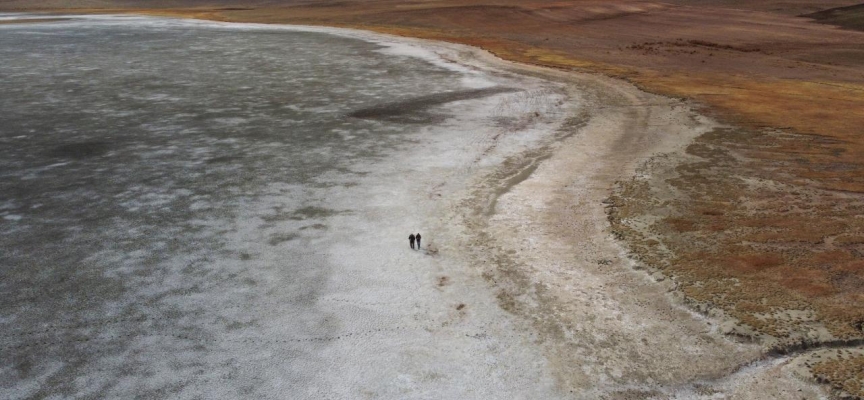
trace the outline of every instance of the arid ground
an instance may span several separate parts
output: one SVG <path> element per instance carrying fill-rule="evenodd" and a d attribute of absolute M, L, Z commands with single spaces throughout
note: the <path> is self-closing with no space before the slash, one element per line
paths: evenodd
<path fill-rule="evenodd" d="M 627 245 L 636 265 L 671 286 L 682 302 L 720 322 L 720 330 L 732 340 L 755 341 L 766 355 L 807 352 L 794 361 L 838 396 L 864 396 L 864 330 L 864 102 L 864 13 L 856 1 L 754 1 L 734 0 L 664 1 L 456 1 L 192 1 L 42 1 L 37 9 L 30 0 L 0 0 L 0 11 L 133 12 L 239 22 L 283 23 L 340 26 L 474 45 L 508 60 L 582 72 L 593 72 L 627 80 L 646 91 L 664 96 L 691 100 L 702 107 L 701 112 L 723 123 L 680 149 L 656 155 L 640 165 L 635 176 L 599 188 L 609 195 L 605 203 L 610 231 Z M 497 260 L 501 267 L 486 274 L 494 285 L 507 270 L 505 261 Z M 506 309 L 519 313 L 512 296 L 505 289 L 500 299 Z M 560 209 L 580 212 L 564 203 Z M 631 103 L 627 107 L 650 107 Z"/>

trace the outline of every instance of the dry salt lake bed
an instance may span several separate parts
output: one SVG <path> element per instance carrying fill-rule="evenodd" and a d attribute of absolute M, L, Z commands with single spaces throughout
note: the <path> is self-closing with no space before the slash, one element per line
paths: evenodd
<path fill-rule="evenodd" d="M 0 397 L 288 398 L 409 397 L 543 393 L 554 387 L 537 349 L 520 344 L 531 337 L 509 331 L 510 320 L 480 280 L 458 282 L 456 291 L 439 282 L 444 268 L 461 266 L 438 221 L 438 210 L 479 171 L 497 164 L 507 155 L 548 141 L 569 108 L 559 84 L 459 66 L 421 46 L 344 32 L 337 36 L 321 30 L 222 24 L 138 17 L 92 16 L 0 26 L 0 291 Z M 418 230 L 437 252 L 411 251 L 406 236 Z M 483 333 L 487 325 L 507 333 L 499 337 Z"/>
<path fill-rule="evenodd" d="M 468 47 L 334 29 L 221 23 L 132 16 L 57 16 L 0 14 L 0 398 L 277 398 L 281 399 L 412 398 L 516 399 L 581 398 L 820 398 L 822 391 L 799 377 L 790 358 L 765 359 L 759 345 L 731 341 L 718 332 L 716 322 L 690 312 L 674 300 L 674 284 L 638 271 L 608 229 L 603 203 L 617 179 L 629 179 L 650 156 L 679 151 L 697 136 L 718 126 L 681 101 L 647 94 L 626 83 L 601 76 L 517 66 Z M 423 250 L 410 250 L 407 235 L 422 232 Z"/>

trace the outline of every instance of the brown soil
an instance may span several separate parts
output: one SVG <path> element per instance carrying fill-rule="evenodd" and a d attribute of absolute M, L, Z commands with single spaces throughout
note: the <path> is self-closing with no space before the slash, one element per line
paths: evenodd
<path fill-rule="evenodd" d="M 705 312 L 717 312 L 741 323 L 727 333 L 760 339 L 776 349 L 863 338 L 864 298 L 864 124 L 864 32 L 833 27 L 832 22 L 850 28 L 861 27 L 861 13 L 854 1 L 815 1 L 675 0 L 664 2 L 618 0 L 536 1 L 330 1 L 273 3 L 262 1 L 134 1 L 84 1 L 73 2 L 80 12 L 131 11 L 228 21 L 332 25 L 456 42 L 482 47 L 505 59 L 559 68 L 597 72 L 627 79 L 649 92 L 692 99 L 706 106 L 705 111 L 736 128 L 718 129 L 699 138 L 682 153 L 659 157 L 645 165 L 638 179 L 620 184 L 613 197 L 610 219 L 616 232 L 643 263 L 674 278 L 685 300 Z M 820 363 L 815 372 L 836 389 L 863 397 L 860 357 Z M 0 0 L 1 11 L 33 10 L 30 0 Z M 43 10 L 69 8 L 70 1 L 41 1 Z M 827 24 L 816 23 L 804 13 Z"/>

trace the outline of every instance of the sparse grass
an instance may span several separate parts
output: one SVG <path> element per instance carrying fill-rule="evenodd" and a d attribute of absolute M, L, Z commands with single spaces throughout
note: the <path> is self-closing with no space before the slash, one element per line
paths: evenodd
<path fill-rule="evenodd" d="M 813 366 L 812 371 L 820 382 L 830 384 L 833 390 L 844 392 L 849 395 L 864 398 L 864 362 L 864 356 L 858 356 L 847 358 L 839 358 L 818 363 Z"/>
<path fill-rule="evenodd" d="M 864 193 L 858 192 L 859 170 L 864 161 L 852 162 L 832 148 L 845 143 L 814 136 L 797 135 L 774 131 L 753 131 L 720 129 L 702 136 L 687 149 L 687 155 L 677 160 L 650 163 L 642 177 L 620 185 L 611 201 L 609 219 L 617 236 L 627 242 L 634 257 L 649 267 L 675 278 L 687 301 L 702 310 L 719 309 L 753 331 L 753 336 L 764 339 L 778 349 L 790 348 L 802 343 L 817 345 L 821 341 L 836 339 L 846 340 L 863 338 L 864 304 L 864 209 Z M 825 363 L 825 376 L 840 374 L 845 378 L 827 378 L 833 383 L 841 382 L 846 391 L 861 389 L 848 382 L 861 382 L 864 370 L 844 367 L 849 363 Z M 812 179 L 814 165 L 831 166 L 835 161 L 850 165 L 843 168 L 824 168 L 820 179 Z M 821 326 L 830 336 L 817 334 Z M 669 215 L 659 219 L 651 218 L 658 215 Z"/>

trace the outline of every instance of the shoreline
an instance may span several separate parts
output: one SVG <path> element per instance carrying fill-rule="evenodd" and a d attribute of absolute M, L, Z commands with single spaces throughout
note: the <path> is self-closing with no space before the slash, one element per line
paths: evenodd
<path fill-rule="evenodd" d="M 482 275 L 497 293 L 500 307 L 520 317 L 545 338 L 540 340 L 556 370 L 558 384 L 568 390 L 596 390 L 592 395 L 651 395 L 658 392 L 676 396 L 697 391 L 696 382 L 724 378 L 723 374 L 759 360 L 759 346 L 734 343 L 712 327 L 702 333 L 712 319 L 698 320 L 680 304 L 675 304 L 666 294 L 666 284 L 645 279 L 648 275 L 634 269 L 621 242 L 612 241 L 603 204 L 617 181 L 629 179 L 641 164 L 660 154 L 678 151 L 716 124 L 693 112 L 691 104 L 646 93 L 627 82 L 593 74 L 563 71 L 505 61 L 480 48 L 342 28 L 319 28 L 322 33 L 337 31 L 355 38 L 383 38 L 453 52 L 440 57 L 468 68 L 481 68 L 477 63 L 496 69 L 565 82 L 570 90 L 591 97 L 585 106 L 587 118 L 575 119 L 556 140 L 540 151 L 536 149 L 507 158 L 503 167 L 485 175 L 450 211 L 468 227 L 462 245 L 483 249 L 467 256 L 473 265 L 498 264 L 497 268 L 483 267 Z M 585 387 L 599 376 L 585 375 L 573 370 L 580 360 L 567 358 L 570 352 L 585 356 L 578 342 L 590 342 L 592 335 L 617 336 L 621 343 L 638 343 L 640 339 L 657 338 L 657 331 L 648 336 L 628 330 L 622 322 L 597 323 L 594 330 L 574 333 L 579 322 L 571 319 L 573 315 L 559 314 L 554 310 L 583 307 L 580 316 L 590 315 L 595 299 L 602 299 L 600 308 L 631 322 L 640 318 L 638 310 L 648 319 L 672 318 L 673 330 L 658 335 L 672 347 L 657 343 L 657 356 L 677 348 L 676 337 L 695 337 L 698 353 L 720 356 L 729 351 L 735 356 L 697 371 L 685 355 L 670 356 L 655 369 L 672 366 L 681 370 L 670 377 L 646 373 L 637 382 L 625 380 L 646 362 L 642 355 L 632 358 L 614 348 L 594 361 L 603 386 Z M 766 370 L 755 374 L 782 373 L 785 388 L 805 390 L 815 396 L 814 385 L 802 381 L 799 385 L 775 362 Z M 780 386 L 761 387 L 753 379 L 750 389 L 764 395 L 781 390 Z M 563 250 L 571 242 L 589 244 L 580 248 L 590 255 Z M 669 130 L 678 130 L 674 136 L 650 127 L 654 123 L 665 123 Z M 611 363 L 621 370 L 601 372 L 600 366 Z M 640 294 L 632 298 L 622 292 L 622 286 Z M 458 210 L 467 205 L 473 212 L 463 213 Z M 579 171 L 576 177 L 558 171 Z M 584 276 L 572 278 L 573 268 Z M 670 387 L 680 387 L 677 392 L 664 392 Z M 527 242 L 534 248 L 521 250 Z M 567 266 L 574 257 L 582 259 Z M 655 325 L 651 329 L 668 329 Z M 670 118 L 679 123 L 668 124 Z M 559 226 L 566 220 L 568 227 Z M 621 350 L 633 350 L 625 345 Z"/>
<path fill-rule="evenodd" d="M 495 268 L 484 268 L 484 276 L 498 288 L 502 307 L 532 322 L 532 327 L 547 336 L 548 354 L 559 369 L 559 381 L 566 388 L 588 398 L 596 396 L 652 397 L 656 395 L 701 397 L 698 392 L 717 380 L 716 390 L 741 398 L 759 398 L 770 394 L 789 395 L 794 391 L 818 397 L 819 387 L 797 379 L 777 361 L 764 369 L 740 370 L 762 358 L 762 346 L 736 343 L 716 329 L 723 321 L 693 313 L 687 305 L 668 296 L 674 289 L 667 280 L 644 273 L 628 255 L 624 243 L 612 240 L 603 205 L 615 183 L 633 176 L 635 169 L 655 156 L 682 150 L 689 142 L 716 124 L 692 112 L 686 103 L 642 92 L 629 83 L 591 75 L 565 73 L 564 79 L 577 80 L 582 91 L 597 83 L 594 95 L 607 98 L 584 111 L 590 115 L 574 136 L 565 138 L 550 149 L 532 175 L 500 194 L 493 191 L 502 209 L 485 219 L 466 217 L 476 233 L 471 246 L 497 238 L 476 256 L 480 264 L 495 264 Z M 593 352 L 579 342 L 593 343 L 595 336 L 612 336 L 615 343 L 639 343 L 616 350 L 631 351 L 635 346 L 642 355 L 616 354 L 615 350 Z M 682 127 L 673 137 L 647 126 L 668 122 L 669 114 L 677 114 Z M 627 321 L 589 322 L 595 328 L 586 330 L 583 317 L 607 318 L 618 313 Z M 759 374 L 781 374 L 775 386 L 757 384 Z M 498 171 L 498 180 L 505 180 L 528 166 L 514 161 L 512 173 Z M 729 374 L 747 385 L 736 389 L 737 384 L 719 384 Z M 695 338 L 696 342 L 684 354 L 676 354 L 683 342 Z M 630 331 L 626 324 L 650 327 L 651 333 Z M 604 385 L 602 369 L 618 368 Z M 597 370 L 594 375 L 581 372 L 593 364 Z M 650 352 L 640 345 L 646 339 L 650 340 Z M 487 202 L 482 197 L 475 202 L 481 209 Z M 578 171 L 579 178 L 559 171 Z M 698 348 L 699 360 L 692 359 L 693 349 Z M 700 121 L 687 127 L 690 117 Z M 618 89 L 618 104 L 611 100 Z M 642 130 L 644 136 L 627 134 Z"/>
<path fill-rule="evenodd" d="M 822 387 L 814 382 L 808 382 L 799 369 L 786 368 L 787 361 L 777 357 L 764 364 L 764 368 L 742 368 L 762 362 L 766 348 L 759 344 L 754 345 L 735 343 L 733 338 L 720 332 L 717 327 L 729 321 L 695 313 L 692 307 L 672 296 L 667 296 L 661 292 L 674 291 L 664 284 L 662 279 L 642 271 L 635 261 L 629 259 L 623 242 L 617 242 L 610 247 L 617 250 L 617 259 L 612 264 L 603 263 L 603 269 L 622 263 L 616 273 L 631 274 L 634 281 L 647 277 L 647 285 L 637 283 L 638 287 L 654 289 L 656 298 L 652 299 L 661 307 L 670 307 L 664 311 L 676 310 L 686 323 L 693 323 L 690 333 L 698 336 L 699 326 L 709 325 L 709 335 L 734 347 L 752 347 L 744 352 L 750 355 L 708 367 L 718 371 L 704 376 L 704 371 L 693 371 L 694 366 L 688 355 L 682 355 L 680 360 L 674 360 L 689 373 L 693 373 L 692 377 L 674 382 L 677 391 L 668 392 L 666 385 L 646 385 L 641 389 L 634 392 L 631 383 L 623 386 L 631 387 L 621 392 L 614 384 L 605 391 L 576 385 L 574 389 L 585 390 L 577 398 L 586 394 L 618 396 L 626 392 L 627 396 L 637 394 L 641 390 L 643 395 L 650 396 L 656 390 L 674 397 L 695 395 L 709 385 L 705 382 L 717 381 L 735 397 L 758 399 L 771 394 L 786 395 L 807 393 L 815 397 L 821 397 Z M 625 79 L 586 72 L 567 71 L 534 64 L 525 64 L 506 60 L 482 48 L 457 43 L 437 41 L 348 28 L 332 27 L 323 27 L 322 33 L 331 29 L 335 32 L 351 32 L 359 38 L 366 34 L 388 38 L 396 41 L 403 40 L 420 46 L 445 48 L 456 51 L 463 58 L 455 60 L 445 57 L 445 59 L 475 68 L 474 61 L 520 74 L 566 83 L 572 89 L 577 86 L 580 92 L 593 85 L 598 85 L 604 91 L 611 88 L 625 92 L 624 97 L 631 103 L 614 105 L 606 103 L 597 108 L 605 110 L 634 107 L 639 108 L 648 103 L 650 108 L 655 105 L 654 100 L 659 98 L 670 109 L 681 107 L 697 118 L 703 118 L 691 110 L 695 108 L 693 104 L 662 96 L 648 93 Z M 578 139 L 590 128 L 582 126 L 586 121 L 581 121 L 568 128 L 577 130 L 563 135 L 538 155 L 535 150 L 526 155 L 522 154 L 507 160 L 508 168 L 500 169 L 478 183 L 480 186 L 492 184 L 493 189 L 475 198 L 473 202 L 475 209 L 472 216 L 463 215 L 469 224 L 487 225 L 489 221 L 478 221 L 474 217 L 479 214 L 486 218 L 493 218 L 496 214 L 514 212 L 510 209 L 502 211 L 495 210 L 495 203 L 515 189 L 528 181 L 544 180 L 533 177 L 534 172 L 551 159 L 565 163 L 583 163 L 587 161 L 575 155 L 579 152 L 570 151 L 568 156 L 562 155 L 562 149 Z M 605 210 L 599 210 L 596 206 L 604 208 L 603 204 L 617 181 L 627 179 L 636 173 L 637 168 L 650 161 L 655 156 L 679 152 L 689 145 L 697 137 L 718 126 L 716 122 L 702 121 L 710 128 L 697 133 L 690 133 L 683 142 L 675 138 L 670 142 L 657 146 L 657 142 L 651 141 L 656 147 L 645 146 L 647 143 L 634 137 L 639 143 L 636 147 L 630 146 L 627 150 L 639 150 L 639 156 L 634 157 L 635 151 L 627 152 L 627 162 L 613 162 L 611 168 L 617 169 L 626 164 L 625 168 L 617 176 L 600 174 L 600 180 L 589 183 L 601 185 L 592 193 L 593 197 L 581 198 L 577 200 L 583 204 L 595 203 L 594 223 L 605 223 Z M 505 286 L 500 283 L 501 276 L 487 269 L 482 273 L 494 290 L 499 290 L 499 303 L 505 310 L 520 315 L 519 305 L 509 304 L 514 298 L 524 295 L 519 288 Z M 515 256 L 505 249 L 499 248 L 497 254 L 495 247 L 487 244 L 483 255 L 473 259 L 474 263 L 485 263 L 489 260 L 499 264 L 519 263 L 511 259 L 524 257 L 532 261 L 536 260 L 536 254 L 526 256 L 517 251 Z M 573 182 L 563 184 L 559 179 L 559 187 L 546 188 L 543 195 L 551 197 L 551 201 L 565 202 L 574 201 L 568 196 L 561 197 L 560 190 L 570 186 Z M 585 240 L 608 241 L 610 233 L 608 227 L 597 231 L 593 237 L 572 236 L 565 238 L 564 242 Z M 573 366 L 566 366 L 559 363 L 558 380 L 559 384 L 564 383 L 566 392 L 569 370 Z M 777 382 L 761 383 L 759 375 L 783 375 Z M 611 149 L 605 154 L 594 154 L 601 159 L 611 158 L 622 153 L 621 149 Z M 485 243 L 489 238 L 487 232 L 475 232 L 470 236 Z M 525 202 L 536 202 L 536 187 L 530 190 L 530 195 L 520 199 Z M 526 276 L 519 276 L 508 283 L 516 286 L 526 283 Z M 547 226 L 551 226 L 561 219 L 552 219 L 547 211 L 545 217 Z M 525 219 L 521 223 L 507 228 L 517 230 L 525 225 Z M 481 247 L 481 243 L 468 240 L 467 245 Z M 729 379 L 737 379 L 741 382 L 723 382 L 730 371 Z M 729 349 L 712 349 L 718 356 Z M 667 118 L 661 111 L 655 120 L 663 120 Z M 550 304 L 550 309 L 559 308 L 562 304 Z M 639 360 L 635 367 L 642 368 L 644 360 Z M 737 386 L 742 382 L 747 384 L 743 389 Z M 504 186 L 498 183 L 503 174 Z M 551 262 L 564 262 L 562 257 Z M 511 181 L 513 177 L 521 175 L 517 181 Z M 306 26 L 298 25 L 304 27 L 319 28 L 317 25 Z M 527 271 L 518 271 L 513 275 L 519 275 Z M 547 352 L 551 354 L 557 352 L 558 348 Z M 718 364 L 714 359 L 706 364 Z M 658 370 L 669 366 L 660 364 Z M 600 360 L 601 365 L 611 360 Z M 652 319 L 658 315 L 650 315 L 647 319 Z M 520 202 L 514 199 L 511 206 Z M 636 119 L 643 119 L 644 115 L 639 115 Z M 582 383 L 598 377 L 593 376 Z M 460 207 L 465 206 L 466 202 L 461 202 Z M 505 271 L 505 275 L 515 271 Z M 505 293 L 511 290 L 518 293 Z M 625 298 L 628 303 L 634 300 Z M 560 346 L 568 343 L 555 343 Z M 523 318 L 532 319 L 523 314 Z M 668 340 L 674 342 L 671 336 Z M 495 254 L 490 258 L 489 253 Z M 470 58 L 463 57 L 470 54 Z"/>
<path fill-rule="evenodd" d="M 734 321 L 701 313 L 675 295 L 676 286 L 664 276 L 651 274 L 631 258 L 624 242 L 612 239 L 612 230 L 607 221 L 606 203 L 616 184 L 635 175 L 640 168 L 660 157 L 681 152 L 700 135 L 723 126 L 696 112 L 693 103 L 646 92 L 629 81 L 594 73 L 569 71 L 505 60 L 479 47 L 409 37 L 408 40 L 451 48 L 463 48 L 461 63 L 469 65 L 477 61 L 521 74 L 564 83 L 583 95 L 587 92 L 607 99 L 581 109 L 582 118 L 572 118 L 556 139 L 546 147 L 508 158 L 504 166 L 478 181 L 472 194 L 453 209 L 468 208 L 460 217 L 473 233 L 468 234 L 463 246 L 480 250 L 472 251 L 472 263 L 482 267 L 482 275 L 497 293 L 502 308 L 527 320 L 536 332 L 551 329 L 542 325 L 567 325 L 567 320 L 550 321 L 542 313 L 567 307 L 567 303 L 591 302 L 594 296 L 566 298 L 566 294 L 557 293 L 545 311 L 524 310 L 544 301 L 538 292 L 549 291 L 550 283 L 539 276 L 551 273 L 535 264 L 542 254 L 555 254 L 544 261 L 550 265 L 565 264 L 580 254 L 554 251 L 584 240 L 605 248 L 613 260 L 604 258 L 584 260 L 580 272 L 619 275 L 601 285 L 595 296 L 607 299 L 609 284 L 626 285 L 641 289 L 636 299 L 624 295 L 617 299 L 625 303 L 637 303 L 646 321 L 676 313 L 677 322 L 686 326 L 684 330 L 661 336 L 660 343 L 671 345 L 654 356 L 675 351 L 682 336 L 690 335 L 713 343 L 697 353 L 712 353 L 726 361 L 709 360 L 697 368 L 688 350 L 670 363 L 657 365 L 659 371 L 677 365 L 688 378 L 677 377 L 664 385 L 659 377 L 648 377 L 650 384 L 614 383 L 601 389 L 595 386 L 597 376 L 573 377 L 573 368 L 584 369 L 584 359 L 556 360 L 557 382 L 579 398 L 606 396 L 631 398 L 652 397 L 659 394 L 675 398 L 711 398 L 715 393 L 725 392 L 735 398 L 759 399 L 772 395 L 823 398 L 823 388 L 794 360 L 819 353 L 818 349 L 788 356 L 779 354 L 765 355 L 772 350 L 761 343 L 737 342 L 720 327 Z M 537 203 L 557 203 L 564 210 L 571 211 L 575 202 L 592 208 L 592 217 L 571 224 L 593 226 L 593 235 L 559 231 L 563 214 L 552 207 L 536 213 Z M 602 154 L 592 141 L 603 135 L 615 136 L 604 119 L 595 113 L 611 114 L 626 109 L 640 110 L 633 115 L 616 122 L 627 127 L 617 139 L 605 138 L 606 152 Z M 553 360 L 567 351 L 574 338 L 555 343 L 557 333 L 549 335 L 545 332 L 548 356 Z M 572 170 L 573 165 L 587 165 L 594 177 L 568 181 L 568 176 L 550 170 Z M 682 129 L 670 137 L 665 129 L 649 128 L 655 122 L 654 126 L 667 126 L 670 112 L 677 113 Z M 644 367 L 646 359 L 624 360 L 625 369 L 629 361 L 633 374 Z M 525 226 L 539 223 L 546 232 L 524 235 Z M 627 131 L 634 128 L 652 131 L 644 137 L 628 137 Z M 557 271 L 567 281 L 566 290 L 573 291 L 571 271 Z M 620 91 L 624 104 L 609 101 L 609 92 Z M 522 242 L 536 246 L 532 251 L 516 250 Z M 655 308 L 655 313 L 643 314 L 645 303 Z M 597 359 L 600 366 L 623 360 Z M 493 220 L 506 213 L 509 225 Z M 503 210 L 496 208 L 496 204 L 509 197 Z M 583 192 L 576 188 L 577 183 L 590 189 Z M 595 157 L 587 160 L 580 148 Z M 774 381 L 764 382 L 762 376 L 773 376 Z M 687 119 L 695 121 L 696 130 L 687 124 Z M 511 237 L 502 231 L 522 233 Z M 543 245 L 548 246 L 544 252 L 535 250 Z M 622 149 L 622 140 L 632 142 Z M 521 188 L 521 197 L 512 193 Z M 492 237 L 508 239 L 495 242 Z M 739 354 L 729 358 L 727 352 Z"/>

